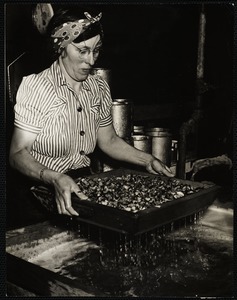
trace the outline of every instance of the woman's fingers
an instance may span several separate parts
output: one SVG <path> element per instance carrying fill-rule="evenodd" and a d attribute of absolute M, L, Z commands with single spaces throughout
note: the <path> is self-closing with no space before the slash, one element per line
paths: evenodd
<path fill-rule="evenodd" d="M 62 210 L 59 202 L 56 200 L 57 209 L 59 214 L 62 214 Z"/>
<path fill-rule="evenodd" d="M 170 167 L 168 167 L 163 163 L 157 159 L 154 159 L 151 163 L 151 168 L 149 168 L 149 171 L 154 174 L 155 174 L 159 173 L 158 174 L 162 173 L 167 176 L 170 177 L 174 177 L 174 175 L 169 168 Z"/>
<path fill-rule="evenodd" d="M 74 210 L 72 206 L 71 206 L 67 208 L 66 208 L 68 213 L 73 216 L 79 216 L 79 214 Z"/>
<path fill-rule="evenodd" d="M 165 164 L 163 171 L 164 175 L 168 176 L 169 177 L 174 177 L 174 175 L 170 169 L 171 168 L 168 168 Z"/>
<path fill-rule="evenodd" d="M 77 216 L 79 215 L 73 208 L 71 204 L 71 193 L 69 192 L 64 192 L 63 195 L 58 195 L 56 200 L 57 204 L 57 206 L 59 214 L 63 214 L 73 216 Z"/>
<path fill-rule="evenodd" d="M 55 191 L 57 207 L 59 214 L 63 214 L 73 216 L 77 216 L 79 215 L 74 209 L 72 206 L 71 199 L 71 193 L 76 193 L 79 198 L 84 200 L 88 198 L 79 190 L 79 188 L 72 178 L 66 175 L 62 174 L 60 174 L 55 182 Z"/>
<path fill-rule="evenodd" d="M 159 172 L 157 172 L 152 168 L 147 168 L 148 172 L 152 174 L 156 174 L 155 175 L 159 174 Z"/>
<path fill-rule="evenodd" d="M 65 207 L 66 211 L 71 215 L 73 215 L 78 216 L 79 214 L 73 209 L 71 201 L 71 191 L 67 190 L 64 194 L 63 197 L 64 195 L 64 199 Z"/>
<path fill-rule="evenodd" d="M 82 200 L 86 200 L 89 198 L 83 193 L 82 192 L 80 189 L 77 189 L 77 190 L 73 192 Z"/>

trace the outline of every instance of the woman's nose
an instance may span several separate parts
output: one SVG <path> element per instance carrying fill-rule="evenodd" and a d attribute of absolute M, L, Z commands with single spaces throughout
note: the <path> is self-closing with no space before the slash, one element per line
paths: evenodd
<path fill-rule="evenodd" d="M 90 51 L 87 56 L 86 60 L 86 64 L 87 63 L 91 65 L 94 65 L 95 61 L 94 55 L 93 51 Z"/>

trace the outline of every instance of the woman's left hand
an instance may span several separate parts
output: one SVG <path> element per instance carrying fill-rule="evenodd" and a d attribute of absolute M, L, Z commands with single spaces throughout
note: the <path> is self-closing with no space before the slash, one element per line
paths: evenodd
<path fill-rule="evenodd" d="M 161 174 L 165 175 L 169 177 L 174 177 L 174 175 L 168 167 L 162 162 L 158 159 L 154 157 L 152 157 L 152 158 L 148 164 L 146 165 L 146 169 L 149 173 L 156 174 Z"/>

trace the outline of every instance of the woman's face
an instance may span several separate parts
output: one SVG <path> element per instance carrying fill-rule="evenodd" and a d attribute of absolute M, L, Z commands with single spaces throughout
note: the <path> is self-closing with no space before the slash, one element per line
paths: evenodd
<path fill-rule="evenodd" d="M 71 78 L 76 81 L 82 81 L 86 80 L 94 64 L 98 57 L 99 53 L 99 49 L 101 48 L 102 44 L 100 37 L 100 35 L 96 35 L 96 36 L 84 41 L 77 43 L 72 43 L 67 46 L 64 50 L 61 56 L 64 67 Z"/>

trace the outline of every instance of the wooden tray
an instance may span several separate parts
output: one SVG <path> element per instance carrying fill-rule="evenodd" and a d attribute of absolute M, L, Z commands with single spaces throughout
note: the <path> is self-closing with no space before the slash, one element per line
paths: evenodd
<path fill-rule="evenodd" d="M 205 188 L 197 192 L 169 202 L 164 203 L 159 207 L 152 207 L 135 213 L 115 208 L 85 200 L 81 200 L 76 196 L 72 194 L 72 204 L 74 209 L 79 212 L 80 216 L 75 218 L 78 220 L 122 233 L 137 235 L 185 217 L 191 215 L 207 208 L 215 199 L 220 189 L 219 186 L 178 179 L 180 182 L 191 185 L 193 187 L 201 187 Z M 130 174 L 136 174 L 150 176 L 157 176 L 147 173 L 138 171 L 123 169 L 119 169 L 99 174 L 88 176 L 92 178 L 101 177 L 119 176 Z M 51 207 L 48 206 L 52 211 L 55 210 L 53 198 L 53 193 L 42 187 L 35 187 L 32 191 L 37 198 L 43 203 L 47 198 L 47 203 L 51 202 Z M 162 176 L 162 180 L 167 180 L 168 178 Z"/>

